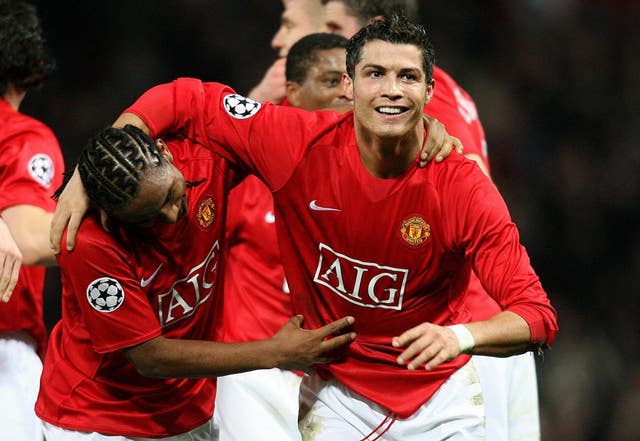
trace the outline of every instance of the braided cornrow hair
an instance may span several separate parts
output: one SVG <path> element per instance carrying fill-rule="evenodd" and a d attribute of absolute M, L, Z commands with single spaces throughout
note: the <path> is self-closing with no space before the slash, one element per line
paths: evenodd
<path fill-rule="evenodd" d="M 90 140 L 81 154 L 78 164 L 78 169 L 84 186 L 91 202 L 102 209 L 110 216 L 116 214 L 124 205 L 137 196 L 140 186 L 140 182 L 146 171 L 163 164 L 163 158 L 152 139 L 137 127 L 131 125 L 127 125 L 121 129 L 109 127 L 102 130 Z"/>

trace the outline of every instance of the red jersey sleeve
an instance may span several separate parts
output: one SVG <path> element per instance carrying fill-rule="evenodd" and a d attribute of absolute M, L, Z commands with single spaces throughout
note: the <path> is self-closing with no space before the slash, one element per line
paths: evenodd
<path fill-rule="evenodd" d="M 42 126 L 20 133 L 7 142 L 0 151 L 0 211 L 12 206 L 24 204 L 36 206 L 48 211 L 53 211 L 56 205 L 51 196 L 61 183 L 64 165 L 62 156 L 58 142 L 51 131 Z"/>
<path fill-rule="evenodd" d="M 489 294 L 496 300 L 503 310 L 509 310 L 519 315 L 529 324 L 532 344 L 552 344 L 558 329 L 556 313 L 531 265 L 527 252 L 520 242 L 517 227 L 512 221 L 505 203 L 493 183 L 470 160 L 459 160 L 440 175 L 439 185 L 446 196 L 442 198 L 442 211 L 445 216 L 445 223 L 454 248 L 464 250 L 467 256 L 471 258 L 472 267 Z"/>
<path fill-rule="evenodd" d="M 464 147 L 464 154 L 476 156 L 481 159 L 486 169 L 490 171 L 487 147 L 484 130 L 480 121 L 475 103 L 471 96 L 461 87 L 443 70 L 435 67 L 433 74 L 435 82 L 435 88 L 433 98 L 425 107 L 424 111 L 444 124 L 449 134 L 460 139 Z"/>
<path fill-rule="evenodd" d="M 261 178 L 272 191 L 281 187 L 288 179 L 311 141 L 322 132 L 323 128 L 342 117 L 337 112 L 309 112 L 299 109 L 267 103 L 262 104 L 237 94 L 230 87 L 217 83 L 203 83 L 197 79 L 182 78 L 170 83 L 154 87 L 145 93 L 126 111 L 138 115 L 149 127 L 153 137 L 169 133 L 184 136 L 206 147 L 211 148 L 229 160 Z"/>
<path fill-rule="evenodd" d="M 75 250 L 71 254 L 63 248 L 57 259 L 61 270 L 64 296 L 70 296 L 69 302 L 77 304 L 82 323 L 77 325 L 86 327 L 93 349 L 99 353 L 111 352 L 133 346 L 151 339 L 161 334 L 161 328 L 149 302 L 141 289 L 135 270 L 135 264 L 120 245 L 94 222 L 85 221 L 77 237 Z"/>

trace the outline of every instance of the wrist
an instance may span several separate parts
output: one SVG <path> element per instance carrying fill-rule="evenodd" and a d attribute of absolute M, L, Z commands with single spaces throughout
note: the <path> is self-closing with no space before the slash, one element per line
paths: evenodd
<path fill-rule="evenodd" d="M 460 353 L 470 353 L 475 346 L 475 341 L 473 336 L 469 329 L 465 326 L 461 324 L 446 326 L 454 332 L 460 348 Z"/>

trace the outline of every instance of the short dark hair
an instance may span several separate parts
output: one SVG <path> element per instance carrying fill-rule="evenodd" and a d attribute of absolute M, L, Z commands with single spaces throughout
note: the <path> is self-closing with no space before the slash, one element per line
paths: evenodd
<path fill-rule="evenodd" d="M 307 73 L 310 67 L 318 62 L 317 51 L 339 48 L 346 49 L 348 41 L 348 39 L 338 35 L 326 33 L 315 33 L 306 36 L 297 41 L 290 49 L 287 56 L 285 74 L 286 80 L 301 84 L 306 81 Z"/>
<path fill-rule="evenodd" d="M 423 67 L 425 74 L 425 82 L 431 82 L 435 60 L 435 53 L 426 31 L 423 27 L 410 21 L 405 15 L 393 15 L 392 16 L 379 20 L 374 21 L 357 32 L 349 41 L 347 48 L 346 62 L 348 75 L 353 79 L 356 65 L 360 60 L 362 55 L 362 49 L 366 43 L 374 40 L 378 40 L 395 44 L 407 44 L 414 45 L 422 50 L 423 58 Z"/>
<path fill-rule="evenodd" d="M 396 14 L 403 14 L 413 20 L 417 20 L 418 10 L 418 4 L 417 0 L 320 0 L 324 6 L 331 1 L 339 1 L 344 4 L 349 15 L 355 16 L 363 27 L 376 17 L 389 17 Z"/>
<path fill-rule="evenodd" d="M 48 54 L 40 22 L 35 7 L 22 1 L 6 0 L 0 0 L 0 95 L 4 95 L 9 85 L 27 91 L 37 87 L 53 72 L 55 65 L 53 58 Z"/>
<path fill-rule="evenodd" d="M 148 135 L 138 128 L 132 125 L 127 125 L 123 128 L 105 128 L 91 138 L 81 153 L 78 163 L 78 170 L 89 199 L 93 204 L 102 209 L 110 216 L 114 216 L 119 210 L 139 193 L 141 179 L 145 177 L 147 172 L 154 168 L 162 165 L 165 161 L 154 142 Z"/>

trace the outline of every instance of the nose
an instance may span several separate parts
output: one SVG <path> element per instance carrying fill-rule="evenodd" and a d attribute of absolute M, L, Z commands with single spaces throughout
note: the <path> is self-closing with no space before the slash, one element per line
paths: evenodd
<path fill-rule="evenodd" d="M 400 80 L 397 76 L 393 75 L 386 75 L 383 81 L 383 85 L 382 94 L 386 97 L 392 99 L 397 99 L 402 97 L 403 93 L 402 89 L 400 85 Z"/>
<path fill-rule="evenodd" d="M 284 39 L 285 35 L 285 31 L 283 26 L 281 25 L 278 30 L 274 35 L 271 41 L 271 47 L 281 55 L 280 53 L 283 49 L 285 45 Z"/>
<path fill-rule="evenodd" d="M 160 214 L 166 223 L 176 223 L 179 217 L 182 205 L 181 200 L 175 202 L 166 206 L 161 209 Z"/>

